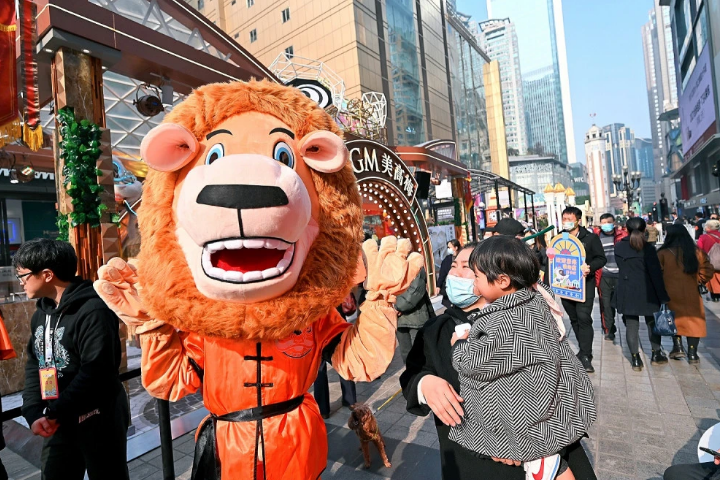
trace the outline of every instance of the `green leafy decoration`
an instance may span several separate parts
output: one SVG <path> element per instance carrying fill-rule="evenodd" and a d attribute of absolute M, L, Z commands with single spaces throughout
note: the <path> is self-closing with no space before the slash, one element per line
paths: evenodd
<path fill-rule="evenodd" d="M 71 198 L 74 211 L 67 215 L 59 215 L 58 224 L 61 234 L 67 240 L 67 232 L 70 227 L 75 227 L 86 223 L 93 227 L 99 227 L 103 212 L 107 210 L 107 206 L 102 203 L 100 195 L 105 188 L 97 183 L 97 177 L 102 173 L 95 165 L 101 153 L 100 147 L 101 131 L 99 126 L 87 120 L 76 121 L 72 107 L 64 107 L 58 111 L 59 130 L 61 138 L 59 155 L 64 161 L 63 175 L 66 192 Z"/>

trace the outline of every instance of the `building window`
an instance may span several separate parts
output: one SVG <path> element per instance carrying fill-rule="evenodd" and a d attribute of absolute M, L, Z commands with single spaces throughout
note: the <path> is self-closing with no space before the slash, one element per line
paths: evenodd
<path fill-rule="evenodd" d="M 236 39 L 239 37 L 239 33 L 235 33 L 234 36 L 235 40 Z"/>
<path fill-rule="evenodd" d="M 287 8 L 282 11 L 282 22 L 285 23 L 290 20 L 290 15 L 289 8 Z"/>
<path fill-rule="evenodd" d="M 204 0 L 199 0 L 198 3 L 198 10 L 203 10 L 204 8 Z"/>
<path fill-rule="evenodd" d="M 257 33 L 256 29 L 254 29 L 250 31 L 250 42 L 252 43 L 256 41 L 257 39 Z"/>
<path fill-rule="evenodd" d="M 290 46 L 285 49 L 285 54 L 286 52 L 287 56 L 292 57 L 294 54 L 294 50 L 293 46 Z"/>
<path fill-rule="evenodd" d="M 253 6 L 254 4 L 254 0 L 247 0 L 247 7 L 249 8 Z"/>
<path fill-rule="evenodd" d="M 235 5 L 236 4 L 236 0 L 232 0 L 231 5 Z"/>

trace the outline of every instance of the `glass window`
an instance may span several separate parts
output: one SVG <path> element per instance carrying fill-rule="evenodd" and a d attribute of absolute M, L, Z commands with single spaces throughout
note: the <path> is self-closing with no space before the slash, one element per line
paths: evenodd
<path fill-rule="evenodd" d="M 204 0 L 199 0 L 198 3 L 198 10 L 200 10 L 200 11 L 204 9 Z"/>
<path fill-rule="evenodd" d="M 252 43 L 256 41 L 257 39 L 257 33 L 256 29 L 254 29 L 250 31 L 250 42 Z"/>
<path fill-rule="evenodd" d="M 249 8 L 253 6 L 254 4 L 254 0 L 247 0 L 247 7 Z"/>
<path fill-rule="evenodd" d="M 289 8 L 287 8 L 282 11 L 282 22 L 285 23 L 290 20 L 290 13 Z"/>
<path fill-rule="evenodd" d="M 290 46 L 285 49 L 285 53 L 290 57 L 292 57 L 294 54 L 294 50 L 293 46 Z"/>

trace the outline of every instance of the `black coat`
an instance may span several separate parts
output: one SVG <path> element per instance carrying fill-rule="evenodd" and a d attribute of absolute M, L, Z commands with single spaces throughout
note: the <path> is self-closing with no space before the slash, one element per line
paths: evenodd
<path fill-rule="evenodd" d="M 425 375 L 434 375 L 444 379 L 459 393 L 460 389 L 458 374 L 453 367 L 450 341 L 456 325 L 463 323 L 472 323 L 472 314 L 468 319 L 469 314 L 453 306 L 447 309 L 445 313 L 431 320 L 418 332 L 411 350 L 406 361 L 406 369 L 400 377 L 402 390 L 407 402 L 407 411 L 415 415 L 426 416 L 432 411 L 429 406 L 420 404 L 417 393 L 418 384 Z M 514 480 L 525 480 L 525 473 L 522 467 L 514 467 L 495 462 L 488 457 L 471 452 L 448 438 L 450 427 L 445 425 L 435 416 L 435 422 L 439 442 L 443 480 L 493 479 Z M 578 480 L 597 480 L 592 467 L 584 450 L 579 441 L 566 449 L 563 455 Z"/>
<path fill-rule="evenodd" d="M 443 297 L 442 304 L 448 308 L 452 305 L 447 296 L 445 285 L 446 285 L 446 280 L 450 270 L 451 270 L 454 257 L 451 253 L 442 260 L 438 276 L 438 281 L 437 285 L 440 290 L 440 293 Z"/>
<path fill-rule="evenodd" d="M 662 271 L 655 247 L 647 243 L 643 250 L 639 252 L 630 247 L 629 237 L 625 237 L 615 245 L 615 257 L 619 268 L 618 281 L 612 302 L 619 314 L 638 316 L 651 316 L 660 309 L 660 304 L 669 302 L 669 297 L 665 288 Z"/>
<path fill-rule="evenodd" d="M 398 319 L 397 323 L 398 327 L 411 328 L 420 329 L 430 318 L 435 316 L 433 307 L 427 291 L 426 269 L 422 269 L 405 292 L 397 296 L 395 306 L 396 310 L 402 314 Z"/>
<path fill-rule="evenodd" d="M 597 235 L 589 231 L 583 227 L 579 227 L 577 237 L 584 246 L 586 256 L 585 263 L 589 266 L 590 270 L 589 274 L 586 277 L 586 284 L 595 286 L 595 271 L 602 269 L 607 262 L 601 240 Z"/>

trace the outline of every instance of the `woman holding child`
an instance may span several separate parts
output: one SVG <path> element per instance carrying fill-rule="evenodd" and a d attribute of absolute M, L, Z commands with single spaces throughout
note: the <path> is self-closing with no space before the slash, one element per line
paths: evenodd
<path fill-rule="evenodd" d="M 470 260 L 473 245 L 468 245 L 458 253 L 448 277 L 448 295 L 453 305 L 442 315 L 427 323 L 419 333 L 407 360 L 406 370 L 400 379 L 409 412 L 423 416 L 434 413 L 440 445 L 443 478 L 460 480 L 482 478 L 522 479 L 539 473 L 537 469 L 524 472 L 520 461 L 542 459 L 560 454 L 552 469 L 548 469 L 542 478 L 554 478 L 558 467 L 569 468 L 561 478 L 596 479 L 580 440 L 595 417 L 591 386 L 584 371 L 564 340 L 559 340 L 559 329 L 542 296 L 527 281 L 537 280 L 539 268 L 535 257 L 528 247 L 515 239 L 499 236 L 484 241 Z M 535 376 L 531 388 L 538 392 L 550 393 L 553 400 L 547 405 L 528 405 L 523 401 L 527 395 L 523 389 L 509 388 L 504 395 L 518 401 L 505 403 L 512 411 L 502 412 L 501 405 L 486 405 L 482 392 L 486 388 L 496 396 L 503 387 L 496 383 L 497 378 L 473 379 L 470 370 L 483 367 L 482 361 L 465 370 L 460 352 L 467 348 L 472 352 L 476 347 L 475 341 L 486 342 L 485 328 L 504 321 L 498 313 L 513 308 L 514 302 L 504 304 L 501 296 L 484 311 L 487 300 L 479 295 L 476 275 L 481 276 L 478 258 L 489 255 L 488 248 L 496 244 L 505 248 L 512 242 L 517 252 L 502 256 L 504 263 L 496 265 L 502 272 L 516 269 L 519 257 L 524 280 L 509 289 L 520 288 L 507 295 L 533 302 L 535 314 L 523 320 L 525 329 L 536 322 L 543 325 L 535 335 L 542 335 L 542 347 L 530 348 L 531 355 L 511 355 L 502 363 L 513 371 L 502 375 L 505 379 L 527 374 L 526 361 L 537 362 L 541 371 L 556 372 Z M 530 441 L 534 447 L 520 451 L 509 448 L 499 450 L 493 441 L 470 441 L 465 448 L 451 438 L 460 440 L 469 424 L 473 429 L 480 424 L 493 434 L 522 439 L 523 447 Z M 455 348 L 451 346 L 456 325 L 473 324 L 469 341 L 460 342 Z M 526 415 L 529 409 L 544 412 L 532 432 Z M 517 274 L 501 273 L 491 284 L 502 284 L 512 276 L 516 280 Z M 518 343 L 512 341 L 498 346 L 500 353 Z M 486 358 L 489 371 L 496 369 L 492 355 Z M 459 377 L 467 377 L 463 381 L 465 398 L 458 394 L 462 385 Z M 554 426 L 560 423 L 564 424 L 562 434 Z M 455 355 L 455 364 L 463 374 L 459 376 L 453 365 Z M 561 413 L 568 416 L 561 419 L 554 418 Z M 495 424 L 501 418 L 512 421 Z M 492 331 L 504 330 L 496 325 Z M 566 402 L 572 402 L 572 408 L 566 407 Z M 498 257 L 494 252 L 489 258 Z"/>

